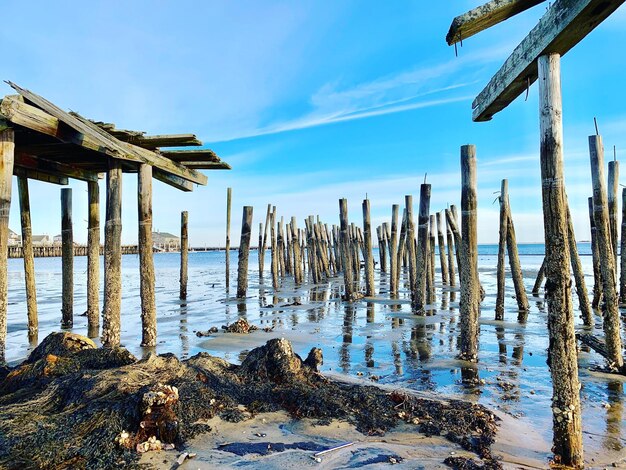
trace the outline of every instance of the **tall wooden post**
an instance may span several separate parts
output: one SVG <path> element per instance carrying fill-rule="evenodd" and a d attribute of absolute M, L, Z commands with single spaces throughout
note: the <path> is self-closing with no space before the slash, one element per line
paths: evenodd
<path fill-rule="evenodd" d="M 38 330 L 38 325 L 37 302 L 34 263 L 34 257 L 32 241 L 32 234 L 29 195 L 28 182 L 27 178 L 21 176 L 17 178 L 18 182 L 19 199 L 21 219 L 22 244 L 22 248 L 25 276 L 25 283 L 27 307 L 28 327 L 28 333 L 29 337 L 36 337 Z"/>
<path fill-rule="evenodd" d="M 227 191 L 227 197 L 226 220 L 225 260 L 225 271 L 226 291 L 229 292 L 230 276 L 230 235 L 231 215 L 232 193 L 232 188 L 228 186 Z"/>
<path fill-rule="evenodd" d="M 342 252 L 342 263 L 344 280 L 345 298 L 348 302 L 354 299 L 353 290 L 354 285 L 353 280 L 353 273 L 351 265 L 352 264 L 351 259 L 350 244 L 348 232 L 348 214 L 347 199 L 339 199 L 340 219 L 340 229 L 341 243 L 343 247 Z"/>
<path fill-rule="evenodd" d="M 297 286 L 303 282 L 303 269 L 301 257 L 301 253 L 298 235 L 297 221 L 295 217 L 292 216 L 290 225 L 292 233 L 292 243 L 293 247 L 294 267 L 293 265 L 294 273 L 294 279 Z"/>
<path fill-rule="evenodd" d="M 141 345 L 145 347 L 152 347 L 157 345 L 157 324 L 155 294 L 155 275 L 153 255 L 152 226 L 152 166 L 148 164 L 140 164 L 138 172 L 138 224 L 138 247 L 140 263 L 140 285 L 142 332 L 142 340 Z"/>
<path fill-rule="evenodd" d="M 602 289 L 601 287 L 602 283 L 600 265 L 600 255 L 597 240 L 597 230 L 595 222 L 593 198 L 591 196 L 588 200 L 588 207 L 591 232 L 591 241 L 592 259 L 594 279 L 593 293 L 592 308 L 596 309 L 599 307 L 602 296 Z"/>
<path fill-rule="evenodd" d="M 461 222 L 461 264 L 460 268 L 461 274 L 460 323 L 460 358 L 470 361 L 478 361 L 478 344 L 479 326 L 478 322 L 480 306 L 480 287 L 478 273 L 477 238 L 477 210 L 476 150 L 474 145 L 463 145 L 461 149 L 461 170 L 462 188 L 461 209 L 462 213 Z"/>
<path fill-rule="evenodd" d="M 366 296 L 371 297 L 375 295 L 374 267 L 374 263 L 372 249 L 372 239 L 370 215 L 370 203 L 369 199 L 365 199 L 362 204 L 363 212 L 363 221 L 365 252 L 365 272 Z"/>
<path fill-rule="evenodd" d="M 62 229 L 61 231 L 62 241 L 62 320 L 61 324 L 63 328 L 71 328 L 73 324 L 73 238 L 72 215 L 72 188 L 61 188 L 61 195 Z"/>
<path fill-rule="evenodd" d="M 532 294 L 537 297 L 542 284 L 545 277 L 546 259 L 544 255 L 544 258 L 540 267 L 539 271 L 538 271 L 536 279 L 532 289 Z"/>
<path fill-rule="evenodd" d="M 574 276 L 577 294 L 579 301 L 579 308 L 584 324 L 588 326 L 593 325 L 593 319 L 592 310 L 589 302 L 587 290 L 584 277 L 584 273 L 578 251 L 573 224 L 571 217 L 569 205 L 567 207 L 568 239 L 571 265 Z"/>
<path fill-rule="evenodd" d="M 121 219 L 122 171 L 120 160 L 110 159 L 107 175 L 106 219 L 105 228 L 104 260 L 105 264 L 104 279 L 104 306 L 102 336 L 102 344 L 107 347 L 114 347 L 120 344 L 121 327 L 120 323 L 121 309 L 121 232 L 122 228 Z"/>
<path fill-rule="evenodd" d="M 398 293 L 398 276 L 399 268 L 397 256 L 398 246 L 398 225 L 399 205 L 395 204 L 392 207 L 391 231 L 389 256 L 390 262 L 390 276 L 389 280 L 390 286 L 390 293 L 391 297 L 397 297 Z"/>
<path fill-rule="evenodd" d="M 617 198 L 619 182 L 619 162 L 615 160 L 608 162 L 608 205 L 609 223 L 611 242 L 614 258 L 614 266 L 617 273 L 618 259 L 618 207 Z"/>
<path fill-rule="evenodd" d="M 266 215 L 265 226 L 263 234 L 262 243 L 260 238 L 260 245 L 258 249 L 259 275 L 260 281 L 262 281 L 264 269 L 264 259 L 265 253 L 267 246 L 267 240 L 269 228 L 272 206 L 272 205 L 268 203 Z M 258 235 L 261 236 L 261 231 Z"/>
<path fill-rule="evenodd" d="M 14 132 L 11 128 L 0 131 L 0 363 L 4 362 L 5 356 L 7 329 L 8 282 L 7 277 L 7 268 L 9 224 L 9 219 L 15 146 L 14 141 Z"/>
<path fill-rule="evenodd" d="M 248 263 L 250 242 L 253 213 L 253 208 L 250 206 L 244 206 L 243 211 L 240 246 L 239 245 L 238 264 L 238 276 L 237 297 L 242 299 L 245 298 L 248 284 Z"/>
<path fill-rule="evenodd" d="M 626 188 L 622 188 L 622 213 L 621 234 L 620 245 L 621 243 L 620 260 L 620 287 L 619 300 L 620 304 L 626 304 Z"/>
<path fill-rule="evenodd" d="M 413 297 L 414 310 L 418 313 L 423 313 L 426 293 L 427 259 L 429 255 L 428 250 L 428 239 L 429 235 L 428 230 L 430 206 L 431 188 L 430 184 L 423 183 L 420 187 L 420 201 L 418 217 L 417 251 L 414 255 L 416 260 L 415 276 L 414 285 L 414 299 Z M 413 233 L 411 230 L 411 236 L 408 240 L 410 257 L 411 259 L 411 246 L 415 246 Z M 407 199 L 407 209 L 409 216 L 410 226 L 413 225 L 412 212 L 412 207 L 409 212 L 408 201 Z"/>
<path fill-rule="evenodd" d="M 87 294 L 87 307 L 88 333 L 89 337 L 98 337 L 100 309 L 99 305 L 100 283 L 99 279 L 100 275 L 100 220 L 99 187 L 98 182 L 91 180 L 88 184 L 88 225 Z"/>
<path fill-rule="evenodd" d="M 449 278 L 448 265 L 446 257 L 446 249 L 443 226 L 442 216 L 441 212 L 436 212 L 436 219 L 438 240 L 439 254 L 441 269 L 442 283 L 445 285 L 449 284 Z"/>
<path fill-rule="evenodd" d="M 446 214 L 447 210 L 443 212 L 446 220 L 446 227 L 447 249 L 448 247 L 447 256 L 448 254 L 449 278 L 450 286 L 456 286 L 456 275 L 454 255 L 455 247 L 452 230 Z"/>
<path fill-rule="evenodd" d="M 562 110 L 560 76 L 560 56 L 556 54 L 542 55 L 538 60 L 540 120 L 540 153 L 546 258 L 546 297 L 548 306 L 549 362 L 553 386 L 552 408 L 553 412 L 553 452 L 560 457 L 560 463 L 568 466 L 579 467 L 583 465 L 581 414 L 576 344 L 569 272 L 570 264 L 567 235 L 566 212 L 563 165 Z"/>
<path fill-rule="evenodd" d="M 181 211 L 181 250 L 180 257 L 181 255 L 180 276 L 180 293 L 179 298 L 184 301 L 187 297 L 188 271 L 188 211 Z"/>
<path fill-rule="evenodd" d="M 504 320 L 505 279 L 505 270 L 506 244 L 508 225 L 508 216 L 505 201 L 505 194 L 508 194 L 508 180 L 503 179 L 501 183 L 501 190 L 499 198 L 500 204 L 499 233 L 499 239 L 497 265 L 497 290 L 495 310 L 495 320 Z"/>
<path fill-rule="evenodd" d="M 619 370 L 623 368 L 623 361 L 620 332 L 620 317 L 616 287 L 616 275 L 610 229 L 607 194 L 604 184 L 604 172 L 603 149 L 601 135 L 589 136 L 589 142 L 593 191 L 593 198 L 594 216 L 597 233 L 597 243 L 601 261 L 600 265 L 604 300 L 603 305 L 603 327 L 608 356 L 609 367 Z"/>

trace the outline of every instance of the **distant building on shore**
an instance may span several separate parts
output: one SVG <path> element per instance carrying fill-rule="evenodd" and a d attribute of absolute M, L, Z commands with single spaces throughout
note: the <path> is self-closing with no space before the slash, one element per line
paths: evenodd
<path fill-rule="evenodd" d="M 34 247 L 41 246 L 48 246 L 52 244 L 52 240 L 51 240 L 49 235 L 33 235 L 32 238 L 32 244 Z"/>
<path fill-rule="evenodd" d="M 21 246 L 21 236 L 19 235 L 15 232 L 10 229 L 9 228 L 9 233 L 8 246 Z"/>
<path fill-rule="evenodd" d="M 159 251 L 180 251 L 180 238 L 177 236 L 167 232 L 158 232 L 152 232 L 153 246 Z"/>

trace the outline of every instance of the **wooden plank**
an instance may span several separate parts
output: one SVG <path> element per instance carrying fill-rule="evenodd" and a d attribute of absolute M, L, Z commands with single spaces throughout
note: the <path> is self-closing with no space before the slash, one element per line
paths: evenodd
<path fill-rule="evenodd" d="M 107 155 L 124 160 L 146 163 L 177 176 L 199 184 L 206 184 L 207 180 L 205 175 L 183 166 L 161 155 L 146 149 L 120 141 L 88 120 L 76 114 L 72 115 L 62 110 L 44 98 L 22 88 L 11 82 L 6 82 L 26 99 L 34 104 L 45 112 L 66 124 L 80 134 L 99 145 L 103 149 L 107 149 Z"/>
<path fill-rule="evenodd" d="M 189 168 L 197 169 L 212 170 L 229 170 L 233 168 L 227 163 L 225 162 L 204 162 L 186 161 L 182 161 L 184 162 L 179 162 Z"/>
<path fill-rule="evenodd" d="M 457 17 L 453 20 L 446 38 L 448 45 L 453 45 L 510 18 L 531 8 L 545 1 L 546 0 L 492 0 L 487 3 Z"/>
<path fill-rule="evenodd" d="M 35 156 L 26 154 L 18 151 L 15 155 L 15 165 L 25 168 L 62 177 L 66 177 L 80 180 L 88 182 L 98 182 L 98 173 L 85 170 L 80 168 L 46 159 L 39 158 Z"/>
<path fill-rule="evenodd" d="M 164 183 L 186 192 L 190 192 L 193 191 L 193 183 L 174 175 L 160 171 L 153 167 L 153 177 L 158 180 Z"/>
<path fill-rule="evenodd" d="M 8 251 L 9 219 L 11 200 L 12 181 L 14 154 L 15 145 L 14 142 L 14 133 L 13 129 L 7 129 L 0 132 L 0 363 L 4 363 L 5 359 L 5 355 L 7 332 L 8 283 L 7 263 Z"/>
<path fill-rule="evenodd" d="M 145 135 L 131 139 L 131 142 L 135 145 L 149 149 L 155 149 L 161 147 L 197 146 L 203 145 L 201 141 L 197 139 L 196 135 L 192 134 L 173 134 L 169 135 Z"/>
<path fill-rule="evenodd" d="M 20 167 L 14 166 L 13 171 L 13 175 L 20 177 L 41 181 L 43 182 L 61 185 L 68 185 L 69 182 L 67 177 L 43 173 L 39 171 Z"/>
<path fill-rule="evenodd" d="M 143 164 L 139 168 L 137 193 L 138 201 L 138 248 L 141 266 L 140 273 L 141 318 L 142 322 L 142 340 L 141 345 L 145 347 L 154 347 L 157 343 L 157 316 L 155 296 L 155 276 L 153 254 L 152 223 L 152 179 L 153 167 Z"/>
<path fill-rule="evenodd" d="M 219 162 L 221 161 L 215 152 L 209 149 L 197 149 L 195 150 L 188 150 L 166 151 L 161 151 L 160 154 L 167 158 L 177 162 L 186 161 L 200 161 Z"/>
<path fill-rule="evenodd" d="M 473 121 L 488 121 L 498 112 L 505 108 L 532 84 L 537 80 L 537 59 L 542 55 L 554 53 L 564 55 L 619 7 L 626 0 L 557 0 L 548 10 L 538 23 L 516 48 L 503 65 L 473 102 Z"/>

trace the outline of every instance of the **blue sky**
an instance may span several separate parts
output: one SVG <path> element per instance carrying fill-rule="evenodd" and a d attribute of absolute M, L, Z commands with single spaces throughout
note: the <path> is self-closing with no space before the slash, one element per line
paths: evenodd
<path fill-rule="evenodd" d="M 543 241 L 540 188 L 537 85 L 488 123 L 471 122 L 471 101 L 545 11 L 547 3 L 465 41 L 457 58 L 444 39 L 452 18 L 483 2 L 479 1 L 430 2 L 406 1 L 247 1 L 31 1 L 27 12 L 22 1 L 4 0 L 0 40 L 4 47 L 0 76 L 37 92 L 65 109 L 71 109 L 93 119 L 115 122 L 119 128 L 143 130 L 151 134 L 192 132 L 233 166 L 233 171 L 208 171 L 209 185 L 185 194 L 158 182 L 154 182 L 154 229 L 178 232 L 181 210 L 189 210 L 191 245 L 223 245 L 226 187 L 233 187 L 233 240 L 238 240 L 242 205 L 254 205 L 254 229 L 265 216 L 266 203 L 273 203 L 284 217 L 318 215 L 328 223 L 338 223 L 338 198 L 348 197 L 351 220 L 361 222 L 361 202 L 366 193 L 371 201 L 373 222 L 378 224 L 390 218 L 392 203 L 403 204 L 405 194 L 418 195 L 425 172 L 432 187 L 432 210 L 460 203 L 459 147 L 469 142 L 477 145 L 479 197 L 479 242 L 497 242 L 497 205 L 492 204 L 502 178 L 509 178 L 510 199 L 519 242 Z M 626 92 L 623 87 L 626 64 L 626 10 L 624 6 L 562 59 L 566 183 L 578 240 L 588 239 L 587 198 L 591 192 L 587 136 L 594 133 L 593 118 L 597 117 L 609 157 L 615 144 L 618 159 L 626 158 Z M 53 235 L 60 232 L 60 187 L 31 181 L 33 232 Z M 123 184 L 123 242 L 134 243 L 137 235 L 136 176 L 126 175 Z M 74 182 L 75 240 L 86 242 L 86 183 Z M 19 232 L 17 190 L 15 184 L 10 227 Z M 14 93 L 3 84 L 2 94 Z"/>

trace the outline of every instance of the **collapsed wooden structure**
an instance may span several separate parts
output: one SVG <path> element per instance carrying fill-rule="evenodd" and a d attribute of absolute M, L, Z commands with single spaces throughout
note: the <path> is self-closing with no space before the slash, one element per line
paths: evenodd
<path fill-rule="evenodd" d="M 231 169 L 210 149 L 177 150 L 170 147 L 199 147 L 203 144 L 192 134 L 148 135 L 144 132 L 118 129 L 114 124 L 89 120 L 74 112 L 66 112 L 44 98 L 11 82 L 7 82 L 18 94 L 5 96 L 0 102 L 0 363 L 4 358 L 7 328 L 7 274 L 8 230 L 12 175 L 18 177 L 29 325 L 29 336 L 36 338 L 38 327 L 28 186 L 28 178 L 66 186 L 70 178 L 85 181 L 88 187 L 89 208 L 88 221 L 88 262 L 87 311 L 89 336 L 97 336 L 99 331 L 99 259 L 100 239 L 99 178 L 106 174 L 106 214 L 104 252 L 105 266 L 102 342 L 106 346 L 118 345 L 120 340 L 121 276 L 121 205 L 122 173 L 136 173 L 138 178 L 139 253 L 141 258 L 142 346 L 156 345 L 156 311 L 154 299 L 154 273 L 152 256 L 152 177 L 182 191 L 192 191 L 194 184 L 207 185 L 207 176 L 197 170 Z M 63 249 L 63 326 L 72 327 L 73 282 L 72 277 L 73 265 L 71 206 L 71 188 L 62 192 Z"/>

